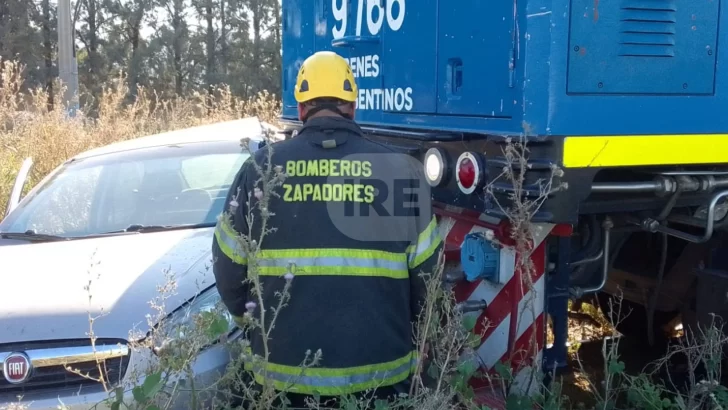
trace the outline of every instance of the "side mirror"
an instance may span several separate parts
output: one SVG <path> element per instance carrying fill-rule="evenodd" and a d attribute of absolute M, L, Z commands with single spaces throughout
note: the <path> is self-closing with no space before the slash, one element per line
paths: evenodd
<path fill-rule="evenodd" d="M 22 192 L 25 185 L 32 166 L 33 162 L 32 158 L 28 157 L 23 162 L 14 183 L 6 208 L 5 215 L 6 216 L 17 206 L 21 199 Z"/>

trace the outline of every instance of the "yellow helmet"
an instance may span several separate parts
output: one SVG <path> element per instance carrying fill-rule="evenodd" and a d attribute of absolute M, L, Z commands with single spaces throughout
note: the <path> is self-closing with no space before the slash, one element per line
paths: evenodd
<path fill-rule="evenodd" d="M 299 70 L 294 91 L 296 101 L 300 103 L 323 97 L 340 99 L 349 102 L 356 102 L 357 88 L 354 76 L 348 64 L 344 58 L 331 51 L 321 51 L 312 55 L 305 60 Z"/>

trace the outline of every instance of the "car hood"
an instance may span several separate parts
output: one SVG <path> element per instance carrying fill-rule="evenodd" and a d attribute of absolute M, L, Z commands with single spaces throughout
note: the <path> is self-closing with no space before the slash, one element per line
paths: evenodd
<path fill-rule="evenodd" d="M 149 329 L 147 315 L 158 318 L 159 311 L 152 308 L 151 302 L 165 305 L 165 312 L 170 312 L 215 282 L 211 267 L 211 246 L 214 228 L 203 228 L 151 233 L 126 234 L 117 236 L 59 242 L 31 243 L 0 247 L 0 343 L 66 339 L 85 339 L 90 329 L 89 316 L 94 317 L 93 330 L 96 337 L 128 339 L 131 330 L 145 332 Z M 175 284 L 171 293 L 158 290 L 171 283 Z"/>

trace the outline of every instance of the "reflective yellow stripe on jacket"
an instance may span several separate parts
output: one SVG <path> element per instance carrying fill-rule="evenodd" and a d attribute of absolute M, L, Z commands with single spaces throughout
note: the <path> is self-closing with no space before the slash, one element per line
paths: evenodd
<path fill-rule="evenodd" d="M 304 249 L 262 250 L 258 253 L 257 258 L 260 275 L 269 276 L 277 276 L 284 275 L 288 270 L 290 264 L 295 264 L 294 275 L 330 275 L 384 277 L 396 279 L 408 279 L 407 254 L 372 250 L 327 248 L 329 249 Z"/>
<path fill-rule="evenodd" d="M 260 384 L 270 383 L 277 390 L 310 395 L 316 393 L 326 396 L 336 396 L 359 392 L 383 386 L 393 385 L 407 379 L 416 370 L 417 360 L 417 352 L 411 352 L 405 356 L 393 361 L 377 364 L 346 368 L 295 367 L 269 363 L 264 366 L 259 365 L 254 369 L 251 363 L 245 363 L 246 370 L 253 370 L 256 382 Z"/>
<path fill-rule="evenodd" d="M 433 255 L 435 251 L 442 241 L 439 231 L 436 217 L 434 215 L 430 222 L 424 230 L 419 235 L 416 243 L 407 248 L 408 260 L 408 265 L 411 270 L 417 267 Z"/>
<path fill-rule="evenodd" d="M 247 264 L 247 259 L 244 252 L 241 247 L 238 239 L 238 235 L 230 224 L 227 218 L 221 216 L 218 220 L 215 230 L 215 236 L 219 246 L 223 253 L 234 262 L 243 265 Z"/>
<path fill-rule="evenodd" d="M 417 243 L 408 247 L 405 253 L 399 253 L 376 250 L 335 248 L 319 249 L 286 249 L 274 250 L 268 249 L 259 251 L 256 258 L 260 276 L 281 276 L 288 272 L 291 264 L 295 264 L 295 275 L 332 275 L 386 277 L 397 279 L 407 279 L 409 275 L 408 270 L 416 267 L 433 255 L 435 251 L 442 241 L 437 224 L 437 220 L 435 216 L 418 238 Z M 248 261 L 239 243 L 238 236 L 226 218 L 220 217 L 215 230 L 215 236 L 223 253 L 233 261 L 239 264 L 246 265 Z"/>

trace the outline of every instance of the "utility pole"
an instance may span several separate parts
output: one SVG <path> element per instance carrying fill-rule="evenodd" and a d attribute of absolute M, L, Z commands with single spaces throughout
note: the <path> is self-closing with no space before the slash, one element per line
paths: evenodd
<path fill-rule="evenodd" d="M 78 70 L 76 58 L 74 39 L 74 30 L 71 12 L 71 0 L 57 0 L 58 12 L 58 45 L 59 67 L 59 76 L 63 86 L 66 88 L 63 98 L 63 103 L 67 109 L 68 115 L 73 118 L 78 108 Z"/>

